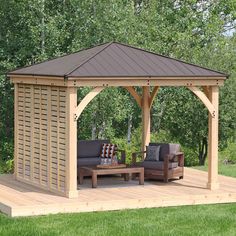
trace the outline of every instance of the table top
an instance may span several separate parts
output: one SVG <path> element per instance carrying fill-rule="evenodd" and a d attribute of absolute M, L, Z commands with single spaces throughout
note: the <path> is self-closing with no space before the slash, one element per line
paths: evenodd
<path fill-rule="evenodd" d="M 145 169 L 142 167 L 135 167 L 129 166 L 121 168 L 98 168 L 95 166 L 83 166 L 85 167 L 80 167 L 80 169 L 81 169 L 93 172 L 93 171 L 100 172 L 107 172 L 111 173 L 112 172 L 119 172 L 117 173 L 122 172 L 139 172 Z"/>

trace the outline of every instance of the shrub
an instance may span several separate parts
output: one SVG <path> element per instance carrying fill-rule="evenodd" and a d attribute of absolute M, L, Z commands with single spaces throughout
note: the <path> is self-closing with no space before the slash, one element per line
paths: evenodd
<path fill-rule="evenodd" d="M 3 171 L 4 169 L 4 173 L 13 173 L 14 169 L 14 161 L 12 158 L 11 160 L 7 160 L 6 162 Z"/>
<path fill-rule="evenodd" d="M 235 164 L 236 162 L 236 143 L 232 142 L 230 143 L 228 143 L 227 147 L 222 151 L 219 153 L 220 159 L 224 161 L 224 163 L 228 163 Z"/>
<path fill-rule="evenodd" d="M 127 140 L 119 138 L 113 138 L 112 141 L 113 143 L 117 144 L 119 149 L 127 151 L 126 152 L 126 162 L 127 164 L 131 163 L 132 154 L 133 152 L 137 152 L 137 150 L 141 150 L 141 147 L 138 147 L 134 144 L 129 144 L 128 145 Z"/>
<path fill-rule="evenodd" d="M 198 160 L 196 152 L 192 149 L 188 147 L 181 146 L 181 148 L 184 153 L 185 158 L 185 162 L 184 165 L 187 166 L 195 166 L 199 164 L 199 160 Z"/>
<path fill-rule="evenodd" d="M 1 148 L 0 154 L 2 161 L 12 160 L 14 155 L 14 146 L 13 142 L 4 142 L 0 144 Z"/>
<path fill-rule="evenodd" d="M 0 144 L 0 166 L 0 172 L 3 173 L 12 173 L 14 168 L 13 155 L 14 157 L 14 146 L 12 142 L 3 142 L 1 143 Z"/>

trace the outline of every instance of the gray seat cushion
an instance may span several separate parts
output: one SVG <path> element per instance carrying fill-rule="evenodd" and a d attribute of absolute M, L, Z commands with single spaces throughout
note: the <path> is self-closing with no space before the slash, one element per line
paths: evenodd
<path fill-rule="evenodd" d="M 162 161 L 144 161 L 139 164 L 139 165 L 145 168 L 150 169 L 160 170 L 164 170 L 164 162 Z M 172 169 L 178 167 L 178 162 L 170 162 L 169 165 L 169 169 Z"/>
<path fill-rule="evenodd" d="M 79 167 L 86 166 L 95 166 L 99 164 L 100 164 L 100 158 L 98 157 L 91 157 L 89 158 L 79 158 L 77 162 L 77 166 Z"/>
<path fill-rule="evenodd" d="M 169 154 L 175 154 L 175 153 L 180 151 L 180 146 L 179 144 L 165 143 L 150 143 L 149 146 L 161 146 L 160 151 L 159 159 L 160 161 L 164 161 L 164 157 Z"/>
<path fill-rule="evenodd" d="M 77 146 L 77 158 L 91 158 L 95 157 L 100 156 L 101 147 L 103 143 L 109 143 L 109 140 L 79 140 Z"/>

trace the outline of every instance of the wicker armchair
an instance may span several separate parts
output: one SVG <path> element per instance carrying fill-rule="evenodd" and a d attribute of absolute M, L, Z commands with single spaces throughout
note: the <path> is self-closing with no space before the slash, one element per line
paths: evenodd
<path fill-rule="evenodd" d="M 170 179 L 174 179 L 177 178 L 182 179 L 184 175 L 184 156 L 183 152 L 180 152 L 180 145 L 178 144 L 155 143 L 154 143 L 150 143 L 149 146 L 160 146 L 159 161 L 155 161 L 145 160 L 146 152 L 147 151 L 141 152 L 136 152 L 132 154 L 132 165 L 135 166 L 140 166 L 144 167 L 144 174 L 146 178 L 151 179 L 160 179 L 164 181 L 164 182 L 168 182 Z M 140 158 L 141 156 L 141 160 L 138 163 L 138 157 Z"/>

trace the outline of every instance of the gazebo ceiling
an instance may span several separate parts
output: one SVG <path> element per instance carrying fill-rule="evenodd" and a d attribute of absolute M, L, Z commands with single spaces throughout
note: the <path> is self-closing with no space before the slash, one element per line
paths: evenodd
<path fill-rule="evenodd" d="M 8 73 L 9 76 L 21 75 L 34 76 L 47 76 L 67 78 L 73 80 L 76 78 L 95 77 L 143 77 L 157 77 L 161 78 L 170 77 L 179 78 L 188 77 L 192 77 L 196 79 L 204 77 L 214 78 L 215 77 L 227 77 L 224 73 L 205 68 L 168 57 L 120 43 L 114 42 L 110 42 L 97 46 L 57 58 L 46 61 L 30 66 L 18 69 Z"/>

